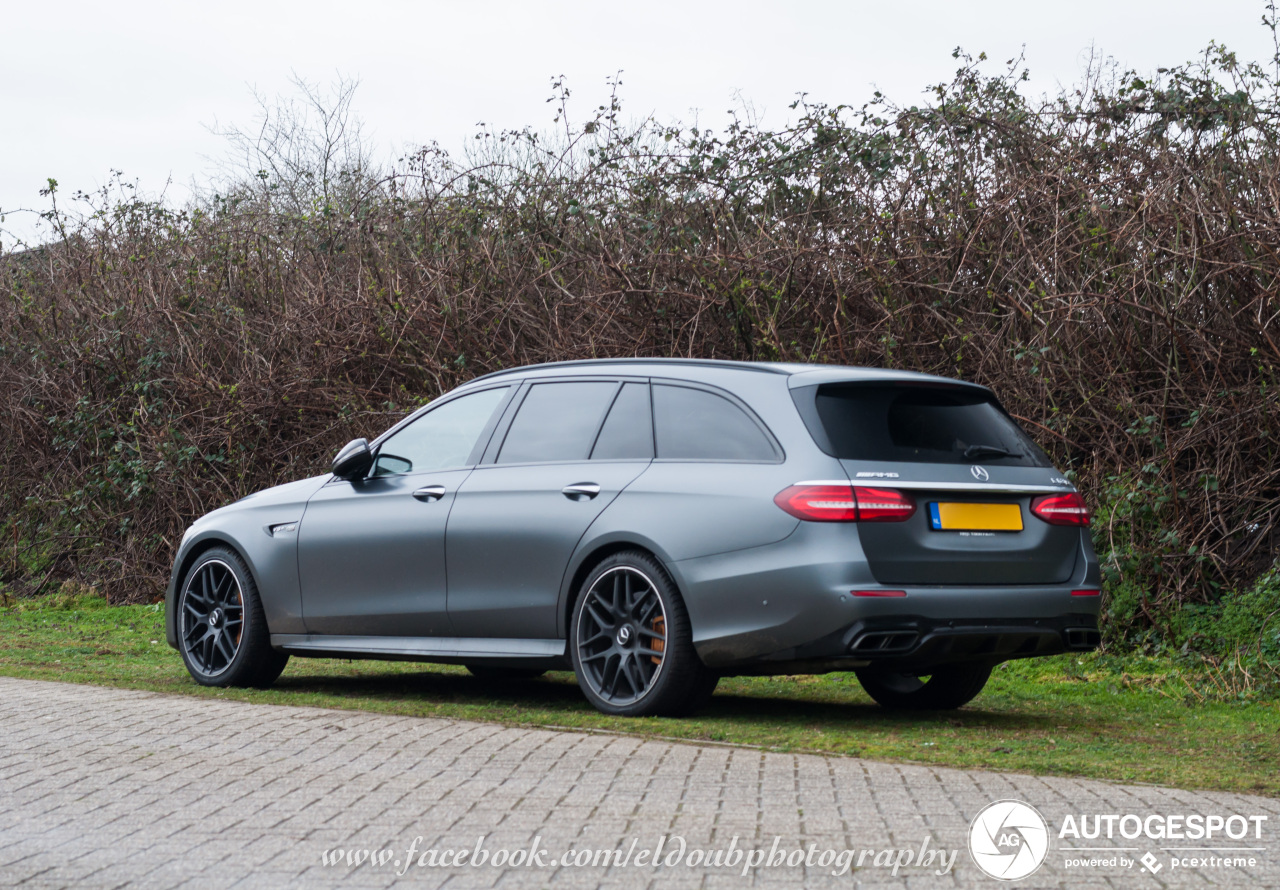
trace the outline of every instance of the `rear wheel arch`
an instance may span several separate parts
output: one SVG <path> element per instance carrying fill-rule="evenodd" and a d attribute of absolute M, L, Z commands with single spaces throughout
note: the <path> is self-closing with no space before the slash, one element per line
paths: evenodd
<path fill-rule="evenodd" d="M 571 665 L 583 694 L 599 711 L 620 716 L 684 716 L 698 709 L 712 696 L 720 675 L 704 665 L 692 644 L 690 620 L 680 590 L 661 559 L 649 550 L 632 546 L 619 549 L 597 562 L 577 586 L 567 643 Z"/>
<path fill-rule="evenodd" d="M 620 539 L 597 544 L 579 562 L 561 593 L 558 619 L 562 633 L 567 638 L 572 622 L 573 612 L 581 586 L 592 572 L 604 561 L 615 554 L 628 551 L 643 553 L 656 561 L 668 574 L 683 598 L 684 592 L 680 580 L 671 569 L 670 562 L 652 547 L 632 539 Z"/>

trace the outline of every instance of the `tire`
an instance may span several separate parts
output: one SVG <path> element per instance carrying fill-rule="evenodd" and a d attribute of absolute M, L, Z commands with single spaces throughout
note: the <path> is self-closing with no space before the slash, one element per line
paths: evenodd
<path fill-rule="evenodd" d="M 719 677 L 703 665 L 692 645 L 689 616 L 671 578 L 655 558 L 640 551 L 625 551 L 608 557 L 589 574 L 577 593 L 570 630 L 570 654 L 577 681 L 588 701 L 603 713 L 621 716 L 683 716 L 703 705 L 713 692 Z"/>
<path fill-rule="evenodd" d="M 521 681 L 537 679 L 546 673 L 544 669 L 507 667 L 478 664 L 466 664 L 466 669 L 476 678 L 485 681 L 500 681 L 504 680 Z"/>
<path fill-rule="evenodd" d="M 686 701 L 677 712 L 673 712 L 672 716 L 687 716 L 698 712 L 711 700 L 720 680 L 719 674 L 715 673 L 704 667 L 700 677 L 695 679 Z"/>
<path fill-rule="evenodd" d="M 907 710 L 949 710 L 958 708 L 972 700 L 982 691 L 993 669 L 992 664 L 964 663 L 939 667 L 926 681 L 914 675 L 865 670 L 856 672 L 858 679 L 866 692 L 884 708 Z"/>
<path fill-rule="evenodd" d="M 198 684 L 206 686 L 267 688 L 276 680 L 287 664 L 289 656 L 271 648 L 268 628 L 254 581 L 243 560 L 230 549 L 219 547 L 204 552 L 186 575 L 176 601 L 179 650 L 187 670 Z"/>

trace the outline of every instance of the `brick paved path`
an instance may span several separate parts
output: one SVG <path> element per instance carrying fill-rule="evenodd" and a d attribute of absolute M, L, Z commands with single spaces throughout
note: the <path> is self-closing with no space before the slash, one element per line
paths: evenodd
<path fill-rule="evenodd" d="M 0 678 L 0 887 L 282 887 L 286 886 L 631 887 L 1000 887 L 976 868 L 965 849 L 966 826 L 984 805 L 1001 798 L 1020 798 L 1040 808 L 1054 832 L 1067 813 L 1235 813 L 1268 815 L 1256 867 L 1232 871 L 1174 869 L 1163 852 L 1161 870 L 1065 868 L 1064 842 L 1054 841 L 1044 867 L 1018 887 L 1195 887 L 1221 883 L 1245 887 L 1280 887 L 1280 801 L 1255 797 L 875 762 L 452 721 L 263 705 Z M 830 867 L 729 868 L 628 866 L 412 868 L 400 879 L 392 862 L 378 868 L 321 865 L 322 852 L 333 849 L 404 849 L 420 835 L 419 854 L 433 848 L 471 848 L 483 834 L 487 850 L 527 848 L 538 836 L 547 863 L 572 850 L 649 848 L 663 835 L 683 837 L 690 850 L 762 847 L 768 852 L 776 835 L 785 850 L 906 849 L 960 849 L 953 872 L 938 876 L 934 869 L 904 868 L 895 876 L 868 857 L 862 868 L 835 878 Z M 1159 848 L 1155 841 L 1094 843 L 1139 844 L 1130 857 Z"/>

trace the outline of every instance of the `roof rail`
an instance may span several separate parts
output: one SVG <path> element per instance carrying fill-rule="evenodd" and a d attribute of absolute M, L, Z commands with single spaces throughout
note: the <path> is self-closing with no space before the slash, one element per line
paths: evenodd
<path fill-rule="evenodd" d="M 789 375 L 795 372 L 795 366 L 779 365 L 768 363 L 709 359 L 654 357 L 631 357 L 575 360 L 534 364 L 495 371 L 472 379 L 471 383 L 503 375 L 540 369 L 566 367 L 585 367 L 607 365 L 634 364 L 663 364 L 726 368 L 784 375 Z"/>

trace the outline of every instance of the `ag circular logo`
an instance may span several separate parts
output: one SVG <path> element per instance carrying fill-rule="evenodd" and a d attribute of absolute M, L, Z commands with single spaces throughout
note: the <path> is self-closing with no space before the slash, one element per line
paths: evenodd
<path fill-rule="evenodd" d="M 989 480 L 989 472 L 984 467 L 977 465 L 972 465 L 970 471 L 972 476 L 983 483 Z"/>
<path fill-rule="evenodd" d="M 1017 800 L 1001 800 L 988 805 L 978 813 L 971 823 L 968 836 L 968 845 L 972 858 L 981 871 L 990 877 L 1006 881 L 1018 880 L 1031 875 L 1043 864 L 1049 849 L 1049 831 L 1046 821 L 1034 807 Z"/>

